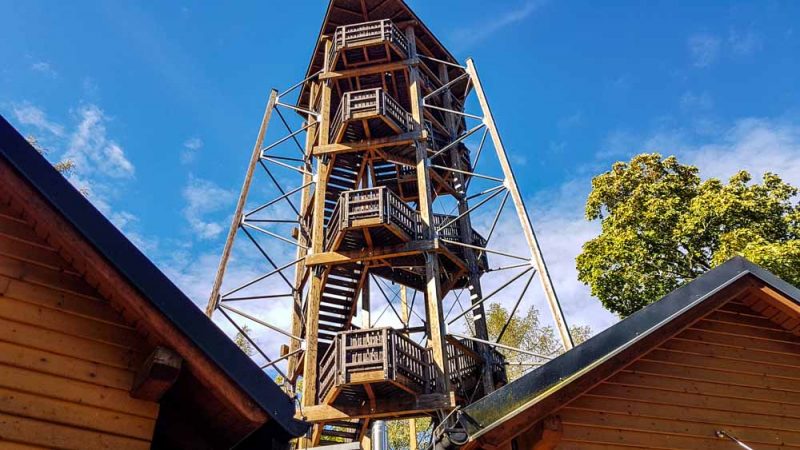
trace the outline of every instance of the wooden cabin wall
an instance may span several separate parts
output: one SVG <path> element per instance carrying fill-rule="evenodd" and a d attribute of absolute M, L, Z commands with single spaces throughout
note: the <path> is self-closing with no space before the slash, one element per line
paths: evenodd
<path fill-rule="evenodd" d="M 135 330 L 124 323 L 117 312 L 92 288 L 16 213 L 0 202 L 0 447 L 12 447 L 16 444 L 38 447 L 88 449 L 148 449 L 150 445 L 158 412 L 158 404 L 131 398 L 129 394 L 136 368 L 144 358 L 143 345 Z"/>
<path fill-rule="evenodd" d="M 729 449 L 739 448 L 735 443 L 715 437 L 715 431 L 723 429 L 757 450 L 800 448 L 800 338 L 756 312 L 735 298 L 559 410 L 556 414 L 561 418 L 563 433 L 558 449 Z"/>

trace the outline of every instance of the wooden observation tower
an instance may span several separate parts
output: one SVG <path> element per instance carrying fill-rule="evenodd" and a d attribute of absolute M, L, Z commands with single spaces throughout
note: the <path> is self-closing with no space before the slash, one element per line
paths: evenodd
<path fill-rule="evenodd" d="M 513 304 L 512 316 L 537 275 L 565 346 L 571 348 L 571 341 L 527 212 L 473 62 L 459 63 L 402 0 L 331 0 L 305 79 L 283 92 L 271 91 L 211 294 L 206 314 L 219 313 L 254 350 L 254 357 L 270 376 L 280 377 L 287 390 L 297 394 L 299 416 L 316 424 L 304 447 L 364 440 L 371 419 L 430 416 L 440 421 L 451 411 L 477 399 L 505 383 L 505 358 L 498 348 L 514 351 L 497 343 L 508 325 L 491 341 L 484 313 L 484 303 L 491 298 Z M 513 295 L 496 295 L 517 288 Z M 505 210 L 513 220 L 502 219 Z"/>

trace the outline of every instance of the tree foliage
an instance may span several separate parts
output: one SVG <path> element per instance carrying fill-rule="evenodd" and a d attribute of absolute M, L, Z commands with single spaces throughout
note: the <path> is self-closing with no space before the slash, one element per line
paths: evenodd
<path fill-rule="evenodd" d="M 65 159 L 67 160 L 60 161 L 53 164 L 53 167 L 60 173 L 65 176 L 69 175 L 74 169 L 75 165 L 73 161 L 69 159 Z M 48 151 L 45 147 L 43 147 L 36 137 L 32 135 L 27 135 L 26 139 L 31 146 L 41 154 L 45 156 Z"/>
<path fill-rule="evenodd" d="M 600 220 L 600 235 L 585 243 L 576 261 L 579 280 L 591 287 L 592 294 L 608 309 L 624 317 L 657 300 L 669 292 L 736 255 L 741 255 L 765 267 L 792 284 L 800 285 L 800 209 L 796 200 L 798 190 L 773 173 L 765 173 L 760 183 L 753 183 L 749 172 L 740 171 L 725 183 L 715 178 L 702 180 L 697 167 L 682 164 L 673 156 L 665 158 L 658 154 L 639 154 L 629 162 L 617 162 L 609 171 L 594 178 L 585 211 L 587 220 Z"/>
<path fill-rule="evenodd" d="M 539 315 L 539 311 L 531 306 L 524 315 L 515 314 L 512 318 L 499 343 L 552 358 L 564 352 L 563 344 L 552 326 L 542 326 Z M 507 364 L 507 374 L 510 381 L 520 377 L 527 371 L 541 363 L 546 362 L 546 359 L 505 349 L 497 348 L 505 356 Z M 509 317 L 509 311 L 498 303 L 491 303 L 486 312 L 487 324 L 490 340 L 495 341 L 500 334 Z M 570 327 L 570 332 L 576 345 L 586 340 L 591 334 L 591 329 L 587 326 Z"/>
<path fill-rule="evenodd" d="M 389 444 L 389 448 L 393 450 L 408 450 L 410 447 L 410 430 L 408 418 L 401 420 L 392 420 L 387 422 L 387 431 Z M 426 417 L 416 419 L 416 440 L 418 449 L 425 449 L 430 441 L 432 429 L 431 424 L 431 418 Z"/>
<path fill-rule="evenodd" d="M 251 330 L 247 325 L 243 325 L 241 329 L 242 331 L 237 332 L 236 336 L 234 338 L 235 343 L 246 355 L 251 356 L 254 354 L 255 350 L 250 342 L 245 335 L 246 334 L 249 336 Z"/>

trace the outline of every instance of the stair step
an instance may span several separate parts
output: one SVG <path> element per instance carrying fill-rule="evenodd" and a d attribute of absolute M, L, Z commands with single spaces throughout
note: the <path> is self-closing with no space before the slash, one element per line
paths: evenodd
<path fill-rule="evenodd" d="M 339 325 L 335 326 L 322 323 L 318 323 L 318 328 L 321 330 L 336 332 L 344 331 L 344 325 Z"/>
<path fill-rule="evenodd" d="M 325 314 L 321 314 L 318 316 L 320 321 L 323 321 L 333 323 L 344 324 L 345 320 L 346 320 L 346 316 L 340 317 L 327 315 Z"/>
<path fill-rule="evenodd" d="M 360 429 L 362 425 L 360 420 L 358 421 L 348 421 L 340 420 L 338 421 L 327 422 L 326 425 L 334 426 L 338 427 L 347 428 L 351 428 L 355 430 Z"/>
<path fill-rule="evenodd" d="M 328 429 L 324 429 L 322 434 L 325 436 L 329 436 L 345 438 L 353 439 L 357 436 L 357 432 L 351 432 L 335 430 Z"/>
<path fill-rule="evenodd" d="M 343 308 L 335 307 L 325 304 L 324 305 L 321 301 L 320 307 L 320 311 L 335 314 L 345 315 L 349 313 L 349 308 Z"/>

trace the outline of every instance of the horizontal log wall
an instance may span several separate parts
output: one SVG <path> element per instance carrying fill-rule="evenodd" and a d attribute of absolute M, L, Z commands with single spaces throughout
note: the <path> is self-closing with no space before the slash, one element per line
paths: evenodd
<path fill-rule="evenodd" d="M 715 430 L 726 430 L 756 450 L 800 448 L 800 338 L 749 308 L 737 300 L 732 300 L 650 352 L 557 412 L 563 422 L 563 435 L 559 449 L 643 448 L 652 449 L 710 449 L 737 448 L 736 444 L 715 437 Z"/>
<path fill-rule="evenodd" d="M 56 251 L 39 238 L 28 224 L 6 206 L 0 203 L 0 447 L 34 447 L 92 449 L 96 448 L 149 449 L 158 412 L 158 404 L 131 398 L 129 394 L 136 368 L 146 356 L 139 337 L 94 289 L 87 284 Z"/>

